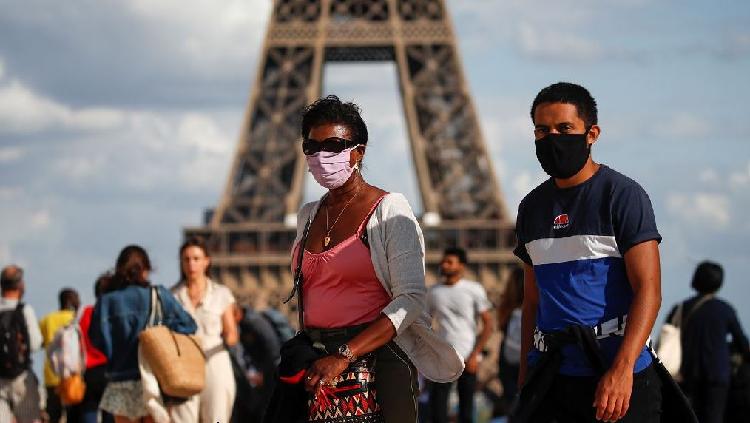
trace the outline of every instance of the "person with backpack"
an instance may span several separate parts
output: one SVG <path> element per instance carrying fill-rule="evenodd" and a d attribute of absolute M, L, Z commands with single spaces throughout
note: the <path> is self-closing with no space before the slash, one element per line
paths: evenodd
<path fill-rule="evenodd" d="M 723 422 L 730 386 L 731 373 L 730 354 L 730 345 L 727 341 L 727 335 L 731 335 L 733 347 L 746 357 L 750 356 L 750 346 L 733 307 L 725 301 L 714 296 L 722 286 L 724 274 L 722 266 L 715 262 L 705 261 L 698 265 L 693 276 L 691 286 L 698 294 L 673 307 L 666 322 L 673 322 L 679 308 L 683 317 L 681 324 L 681 346 L 682 352 L 680 372 L 684 389 L 691 401 L 699 421 L 703 423 Z"/>
<path fill-rule="evenodd" d="M 42 342 L 42 338 L 34 311 L 31 306 L 21 301 L 25 288 L 23 269 L 15 265 L 8 265 L 0 273 L 0 422 L 15 421 L 19 423 L 41 422 L 40 402 L 37 378 L 31 369 L 31 353 L 39 349 Z"/>
<path fill-rule="evenodd" d="M 58 332 L 72 324 L 75 324 L 78 309 L 80 306 L 80 298 L 78 293 L 72 288 L 64 288 L 59 291 L 59 310 L 49 313 L 40 320 L 39 325 L 43 340 L 43 347 L 49 351 Z M 62 375 L 55 371 L 48 354 L 44 366 L 44 381 L 47 393 L 46 410 L 50 422 L 56 423 L 61 420 L 65 406 L 62 402 L 58 391 L 60 384 Z M 61 344 L 56 350 L 62 352 Z M 71 325 L 71 329 L 77 329 Z"/>

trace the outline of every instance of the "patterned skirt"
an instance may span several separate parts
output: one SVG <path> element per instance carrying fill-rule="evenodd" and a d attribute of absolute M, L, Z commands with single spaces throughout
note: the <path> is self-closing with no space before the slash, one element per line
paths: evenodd
<path fill-rule="evenodd" d="M 149 415 L 147 411 L 143 397 L 143 388 L 140 380 L 131 381 L 109 382 L 105 389 L 100 403 L 99 408 L 116 416 L 124 416 L 131 420 L 136 420 Z"/>

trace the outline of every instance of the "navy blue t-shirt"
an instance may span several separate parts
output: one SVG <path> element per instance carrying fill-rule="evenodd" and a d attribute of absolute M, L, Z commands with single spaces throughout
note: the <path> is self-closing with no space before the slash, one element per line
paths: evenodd
<path fill-rule="evenodd" d="M 514 252 L 520 259 L 533 267 L 539 292 L 539 304 L 536 322 L 539 329 L 544 332 L 561 330 L 573 324 L 593 326 L 628 313 L 634 295 L 626 274 L 623 256 L 633 246 L 649 240 L 661 241 L 649 197 L 639 184 L 602 164 L 598 171 L 584 183 L 570 188 L 558 188 L 550 178 L 528 194 L 519 205 L 517 231 L 518 244 Z M 559 373 L 575 376 L 588 376 L 596 374 L 578 345 L 568 345 L 563 350 L 563 362 Z M 622 343 L 622 336 L 611 336 L 600 340 L 604 357 L 610 365 Z M 635 365 L 635 372 L 641 371 L 651 363 L 651 357 L 645 345 Z M 534 349 L 529 356 L 530 363 L 534 363 L 540 353 Z"/>

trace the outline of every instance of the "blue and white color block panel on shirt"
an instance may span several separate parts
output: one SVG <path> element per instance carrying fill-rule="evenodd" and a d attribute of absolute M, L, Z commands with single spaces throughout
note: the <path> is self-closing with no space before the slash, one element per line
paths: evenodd
<path fill-rule="evenodd" d="M 596 235 L 577 235 L 569 237 L 537 239 L 526 244 L 526 248 L 534 265 L 539 265 L 570 262 L 571 261 L 596 259 L 613 257 L 618 258 L 622 257 L 617 246 L 617 242 L 614 236 Z"/>

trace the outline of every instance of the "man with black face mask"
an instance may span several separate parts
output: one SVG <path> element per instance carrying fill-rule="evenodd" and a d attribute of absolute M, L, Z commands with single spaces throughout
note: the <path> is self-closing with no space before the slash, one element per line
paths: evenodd
<path fill-rule="evenodd" d="M 630 422 L 647 423 L 660 421 L 661 383 L 646 344 L 660 306 L 661 293 L 660 282 L 659 235 L 649 197 L 639 184 L 606 166 L 592 161 L 591 148 L 602 132 L 597 123 L 597 104 L 585 88 L 571 83 L 557 83 L 542 90 L 534 100 L 531 110 L 535 139 L 536 154 L 542 168 L 551 177 L 528 194 L 520 204 L 517 219 L 518 244 L 514 252 L 525 264 L 521 359 L 519 385 L 526 384 L 521 394 L 523 407 L 516 410 L 517 421 L 542 422 Z"/>

